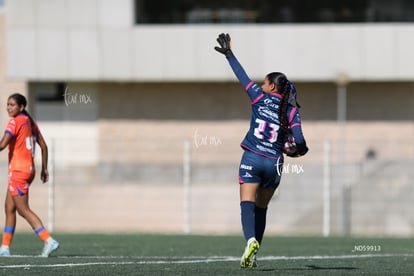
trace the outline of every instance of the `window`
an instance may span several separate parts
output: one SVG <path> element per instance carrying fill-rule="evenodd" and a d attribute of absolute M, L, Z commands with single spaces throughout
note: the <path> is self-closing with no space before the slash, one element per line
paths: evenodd
<path fill-rule="evenodd" d="M 414 22 L 414 1 L 408 0 L 346 0 L 342 1 L 322 0 L 282 0 L 278 1 L 266 0 L 251 1 L 247 0 L 235 0 L 230 2 L 219 0 L 135 0 L 135 24 L 211 24 L 234 23 L 325 23 L 358 22 Z"/>
<path fill-rule="evenodd" d="M 36 102 L 43 102 L 41 103 L 50 102 L 55 102 L 55 103 L 59 102 L 63 103 L 64 99 L 65 87 L 65 83 L 61 82 L 56 82 L 58 83 L 39 83 L 33 84 L 31 85 L 31 89 L 34 93 Z"/>

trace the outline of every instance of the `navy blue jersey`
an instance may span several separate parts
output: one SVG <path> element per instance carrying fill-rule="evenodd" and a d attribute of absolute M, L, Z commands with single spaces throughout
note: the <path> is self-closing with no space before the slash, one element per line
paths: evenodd
<path fill-rule="evenodd" d="M 266 157 L 274 159 L 283 158 L 283 146 L 284 134 L 281 128 L 278 114 L 282 98 L 280 94 L 276 93 L 270 94 L 263 91 L 260 86 L 253 82 L 248 76 L 235 56 L 229 56 L 228 60 L 232 69 L 239 81 L 247 92 L 251 100 L 252 114 L 250 123 L 250 127 L 246 135 L 241 144 L 242 148 Z M 304 139 L 301 128 L 301 122 L 298 109 L 290 104 L 287 111 L 288 115 L 288 121 L 295 139 L 296 143 L 303 143 Z"/>

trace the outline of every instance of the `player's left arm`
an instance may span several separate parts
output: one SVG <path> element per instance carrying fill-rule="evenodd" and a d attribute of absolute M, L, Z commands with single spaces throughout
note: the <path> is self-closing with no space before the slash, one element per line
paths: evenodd
<path fill-rule="evenodd" d="M 256 99 L 257 99 L 257 97 L 264 93 L 259 85 L 252 81 L 245 71 L 244 69 L 235 56 L 231 56 L 227 58 L 232 69 L 237 78 L 251 99 L 252 101 Z"/>
<path fill-rule="evenodd" d="M 297 108 L 293 107 L 288 115 L 289 115 L 288 119 L 290 128 L 291 128 L 292 134 L 295 140 L 296 146 L 296 151 L 291 155 L 294 155 L 290 157 L 299 157 L 305 155 L 308 151 L 309 150 L 306 143 L 302 130 L 301 125 L 301 121 L 299 113 Z"/>
<path fill-rule="evenodd" d="M 39 145 L 41 149 L 42 161 L 41 175 L 41 179 L 43 183 L 47 182 L 49 178 L 48 167 L 48 148 L 46 143 L 41 133 L 39 132 L 36 140 Z"/>

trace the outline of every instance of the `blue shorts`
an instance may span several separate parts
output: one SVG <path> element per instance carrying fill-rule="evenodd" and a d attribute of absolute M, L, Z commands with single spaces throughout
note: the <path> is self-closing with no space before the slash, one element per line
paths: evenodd
<path fill-rule="evenodd" d="M 276 189 L 280 182 L 282 173 L 283 163 L 283 158 L 277 159 L 273 159 L 262 156 L 247 150 L 245 150 L 242 156 L 239 168 L 239 184 L 248 183 L 260 183 L 260 187 L 266 189 Z"/>

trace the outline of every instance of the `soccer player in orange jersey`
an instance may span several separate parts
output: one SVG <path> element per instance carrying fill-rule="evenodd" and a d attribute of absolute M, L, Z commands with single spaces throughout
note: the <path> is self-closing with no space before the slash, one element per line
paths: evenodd
<path fill-rule="evenodd" d="M 16 93 L 9 96 L 7 103 L 7 112 L 11 118 L 7 125 L 4 135 L 0 142 L 0 152 L 8 145 L 9 151 L 8 184 L 8 189 L 5 202 L 5 210 L 6 218 L 1 247 L 0 248 L 0 256 L 10 256 L 10 247 L 14 233 L 16 224 L 16 211 L 30 224 L 38 236 L 44 243 L 44 247 L 40 256 L 47 257 L 55 250 L 59 247 L 59 243 L 51 237 L 40 219 L 30 208 L 28 202 L 29 187 L 34 178 L 35 174 L 34 155 L 36 143 L 38 143 L 42 152 L 42 166 L 40 176 L 43 183 L 47 182 L 49 177 L 47 168 L 48 154 L 47 146 L 43 137 L 40 132 L 36 123 L 25 109 L 27 102 L 25 97 L 20 94 Z"/>

